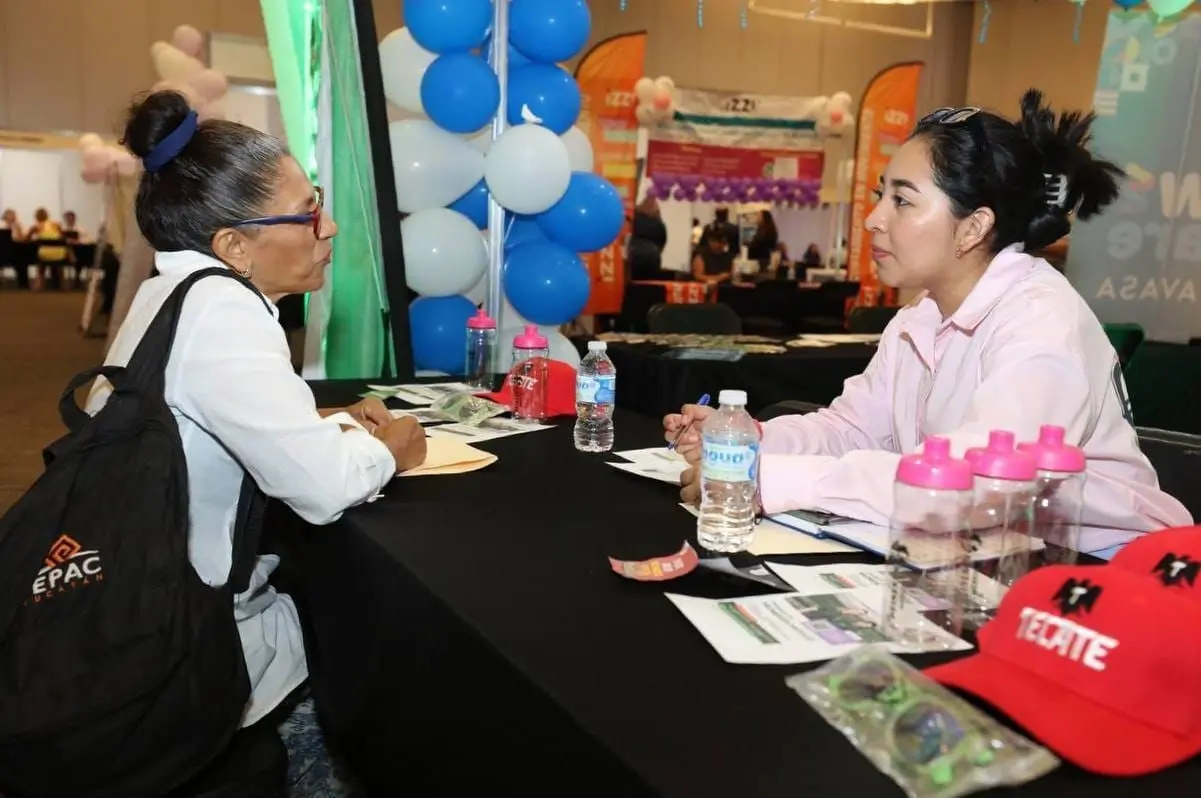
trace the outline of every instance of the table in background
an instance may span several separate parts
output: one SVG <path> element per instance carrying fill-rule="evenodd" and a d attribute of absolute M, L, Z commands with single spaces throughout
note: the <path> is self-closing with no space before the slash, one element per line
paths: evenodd
<path fill-rule="evenodd" d="M 712 285 L 701 281 L 680 281 L 632 281 L 625 286 L 620 314 L 615 319 L 617 329 L 624 331 L 642 332 L 647 330 L 647 315 L 651 308 L 660 303 L 699 304 L 709 301 Z"/>
<path fill-rule="evenodd" d="M 821 348 L 790 348 L 779 354 L 746 354 L 738 361 L 685 360 L 665 356 L 673 347 L 649 343 L 609 342 L 607 351 L 618 371 L 617 407 L 653 417 L 678 409 L 683 403 L 694 402 L 706 392 L 715 398 L 721 389 L 740 389 L 748 392 L 748 409 L 752 414 L 771 404 L 788 399 L 827 404 L 841 393 L 846 379 L 862 372 L 876 351 L 875 345 L 843 344 Z"/>
<path fill-rule="evenodd" d="M 691 625 L 662 595 L 664 588 L 712 598 L 760 592 L 699 571 L 669 585 L 626 581 L 611 573 L 605 557 L 638 558 L 675 551 L 696 522 L 676 505 L 672 487 L 616 471 L 601 457 L 572 450 L 569 421 L 558 428 L 480 444 L 500 457 L 495 465 L 473 474 L 396 480 L 377 503 L 352 510 L 331 527 L 309 528 L 275 506 L 272 527 L 306 625 L 312 687 L 324 728 L 377 795 L 526 794 L 549 788 L 564 796 L 784 797 L 898 796 L 901 792 L 784 684 L 784 677 L 812 666 L 738 666 L 725 664 Z M 1186 795 L 1201 777 L 1201 762 L 1196 762 L 1141 780 L 1096 779 L 1068 766 L 1022 789 L 1028 796 Z M 647 446 L 661 440 L 656 421 L 617 415 L 618 448 Z M 354 396 L 342 385 L 316 387 L 321 404 L 341 404 Z M 863 556 L 777 558 L 809 565 L 841 559 L 870 561 Z M 912 657 L 922 667 L 954 655 Z"/>

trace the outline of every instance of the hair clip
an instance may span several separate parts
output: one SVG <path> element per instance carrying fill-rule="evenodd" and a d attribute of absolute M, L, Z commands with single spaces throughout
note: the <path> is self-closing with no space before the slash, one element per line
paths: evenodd
<path fill-rule="evenodd" d="M 1046 200 L 1049 205 L 1056 207 L 1063 208 L 1066 204 L 1068 193 L 1068 182 L 1065 175 L 1061 174 L 1043 174 L 1046 181 Z"/>

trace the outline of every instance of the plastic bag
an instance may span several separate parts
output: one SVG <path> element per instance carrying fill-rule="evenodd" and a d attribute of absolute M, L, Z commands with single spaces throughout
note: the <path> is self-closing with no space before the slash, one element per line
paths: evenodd
<path fill-rule="evenodd" d="M 465 392 L 445 394 L 432 404 L 432 410 L 439 416 L 451 421 L 473 426 L 478 425 L 485 420 L 510 411 L 507 407 L 482 397 Z"/>
<path fill-rule="evenodd" d="M 813 671 L 788 677 L 785 682 L 883 772 L 892 778 L 911 798 L 951 798 L 994 787 L 1023 784 L 1051 772 L 1060 762 L 1051 752 L 996 721 L 882 648 L 866 645 Z"/>

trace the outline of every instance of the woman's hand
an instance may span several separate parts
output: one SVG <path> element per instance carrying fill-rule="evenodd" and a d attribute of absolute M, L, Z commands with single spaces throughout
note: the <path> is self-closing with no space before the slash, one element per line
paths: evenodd
<path fill-rule="evenodd" d="M 700 456 L 701 452 L 700 447 L 696 446 L 688 450 L 685 457 L 689 467 L 681 473 L 681 489 L 680 493 L 681 501 L 690 505 L 699 506 L 701 497 L 700 482 L 701 477 Z"/>
<path fill-rule="evenodd" d="M 417 419 L 411 416 L 403 416 L 394 420 L 389 416 L 389 421 L 375 429 L 373 435 L 382 441 L 393 455 L 398 473 L 417 467 L 425 461 L 427 448 L 425 433 Z"/>
<path fill-rule="evenodd" d="M 665 431 L 665 439 L 670 443 L 674 442 L 676 451 L 685 456 L 696 449 L 699 455 L 700 442 L 700 423 L 715 412 L 711 407 L 699 405 L 685 405 L 679 414 L 670 414 L 664 417 L 663 424 Z"/>

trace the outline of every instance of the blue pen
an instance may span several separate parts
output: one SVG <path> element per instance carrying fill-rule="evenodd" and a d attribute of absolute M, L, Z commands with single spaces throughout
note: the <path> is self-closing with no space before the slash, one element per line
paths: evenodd
<path fill-rule="evenodd" d="M 692 425 L 691 421 L 677 434 L 676 438 L 667 445 L 668 450 L 675 450 L 678 441 L 689 431 Z M 696 403 L 699 406 L 708 406 L 710 399 L 710 395 L 705 392 Z"/>

